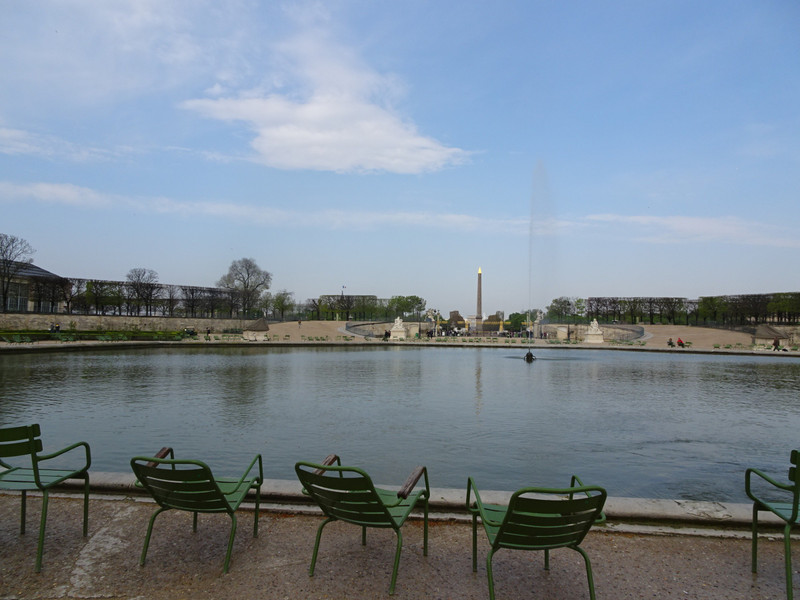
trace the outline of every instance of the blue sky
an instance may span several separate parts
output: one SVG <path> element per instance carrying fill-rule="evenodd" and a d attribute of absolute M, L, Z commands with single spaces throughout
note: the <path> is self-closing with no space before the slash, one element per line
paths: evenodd
<path fill-rule="evenodd" d="M 477 268 L 483 270 L 483 312 L 509 312 L 544 306 L 557 296 L 696 296 L 798 290 L 800 151 L 800 3 L 791 0 L 578 2 L 461 0 L 457 2 L 340 0 L 304 2 L 117 0 L 113 2 L 19 0 L 0 3 L 0 231 L 27 239 L 37 251 L 33 262 L 63 276 L 120 279 L 134 266 L 156 270 L 163 283 L 214 285 L 235 258 L 251 257 L 273 274 L 273 291 L 288 289 L 298 301 L 328 293 L 422 296 L 433 309 L 475 312 Z"/>

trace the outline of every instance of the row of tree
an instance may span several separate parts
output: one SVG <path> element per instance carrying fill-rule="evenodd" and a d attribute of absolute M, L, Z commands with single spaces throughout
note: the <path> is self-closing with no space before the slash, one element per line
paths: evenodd
<path fill-rule="evenodd" d="M 287 317 L 349 320 L 354 317 L 361 320 L 393 318 L 397 316 L 421 318 L 427 302 L 418 296 L 396 296 L 386 300 L 374 296 L 326 295 L 300 303 L 295 302 L 292 291 L 269 292 L 272 274 L 260 268 L 253 258 L 242 258 L 231 263 L 227 273 L 217 281 L 217 287 L 205 287 L 163 284 L 155 270 L 136 267 L 128 272 L 124 281 L 60 277 L 39 275 L 27 277 L 27 292 L 36 312 L 55 312 L 61 305 L 67 314 L 82 314 L 144 316 L 183 316 L 193 318 L 256 318 L 264 316 L 282 320 Z M 0 307 L 6 310 L 12 282 L 32 261 L 33 248 L 23 239 L 0 233 Z"/>
<path fill-rule="evenodd" d="M 546 309 L 546 318 L 551 321 L 564 322 L 584 322 L 591 319 L 607 322 L 638 323 L 661 323 L 731 327 L 754 326 L 762 323 L 793 325 L 800 323 L 800 292 L 783 293 L 703 296 L 696 300 L 678 297 L 590 297 L 586 299 L 561 297 L 554 300 Z"/>
<path fill-rule="evenodd" d="M 51 277 L 32 277 L 29 283 L 29 293 L 37 312 L 51 310 L 63 303 L 66 312 L 125 315 L 250 318 L 266 316 L 284 320 L 288 314 L 301 318 L 355 320 L 382 320 L 399 316 L 421 320 L 426 310 L 426 301 L 418 296 L 394 296 L 388 300 L 369 295 L 325 295 L 297 304 L 289 291 L 269 292 L 272 274 L 260 268 L 252 257 L 232 261 L 227 273 L 217 281 L 218 288 L 161 284 L 154 269 L 131 268 L 124 281 Z M 544 312 L 544 317 L 551 322 L 584 322 L 592 318 L 605 322 L 696 324 L 732 327 L 767 323 L 792 325 L 800 323 L 800 292 L 784 293 L 708 296 L 693 300 L 677 297 L 591 297 L 587 299 L 562 297 L 553 300 Z M 23 268 L 31 263 L 34 250 L 28 242 L 18 237 L 0 233 L 0 309 L 6 311 L 12 283 Z M 510 315 L 510 329 L 520 329 L 540 311 L 534 310 Z"/>

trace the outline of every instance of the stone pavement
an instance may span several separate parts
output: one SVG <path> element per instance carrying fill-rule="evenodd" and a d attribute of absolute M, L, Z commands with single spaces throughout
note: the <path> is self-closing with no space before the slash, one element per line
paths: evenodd
<path fill-rule="evenodd" d="M 33 572 L 41 499 L 28 496 L 27 534 L 19 536 L 19 496 L 0 494 L 0 600 L 74 598 L 133 599 L 342 599 L 387 598 L 395 543 L 392 531 L 369 530 L 366 547 L 362 547 L 359 529 L 337 522 L 326 527 L 314 578 L 307 573 L 320 516 L 307 507 L 273 504 L 260 514 L 258 538 L 252 538 L 253 510 L 241 511 L 228 575 L 221 573 L 230 522 L 225 515 L 200 515 L 197 533 L 192 533 L 191 515 L 170 510 L 157 519 L 145 567 L 137 564 L 148 521 L 156 506 L 141 495 L 125 493 L 92 495 L 88 538 L 81 537 L 81 500 L 70 492 L 51 498 L 42 573 Z M 772 533 L 759 542 L 759 574 L 750 573 L 750 543 L 746 523 L 723 507 L 724 517 L 703 515 L 696 505 L 680 507 L 695 523 L 674 519 L 642 526 L 643 515 L 623 518 L 616 500 L 609 499 L 609 524 L 594 528 L 583 544 L 593 563 L 597 599 L 776 599 L 785 597 L 782 542 Z M 480 530 L 478 574 L 471 570 L 471 529 L 465 513 L 445 513 L 440 506 L 430 524 L 429 556 L 422 555 L 422 522 L 412 519 L 404 528 L 404 541 L 395 598 L 488 599 L 485 564 L 488 543 Z M 550 572 L 543 570 L 543 553 L 500 551 L 494 557 L 497 600 L 589 598 L 583 561 L 578 553 L 564 549 L 551 552 Z"/>

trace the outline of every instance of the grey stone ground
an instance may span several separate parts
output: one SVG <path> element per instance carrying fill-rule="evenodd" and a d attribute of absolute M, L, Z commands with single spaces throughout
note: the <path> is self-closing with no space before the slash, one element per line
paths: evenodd
<path fill-rule="evenodd" d="M 190 514 L 169 511 L 158 518 L 145 567 L 137 563 L 153 504 L 140 498 L 95 496 L 91 499 L 89 537 L 81 537 L 81 501 L 71 495 L 51 499 L 42 573 L 33 572 L 41 499 L 29 498 L 27 534 L 19 536 L 19 496 L 0 496 L 0 599 L 102 598 L 107 599 L 297 599 L 387 598 L 395 543 L 391 531 L 369 531 L 366 548 L 361 546 L 359 529 L 339 522 L 326 527 L 314 578 L 307 573 L 319 516 L 284 512 L 261 512 L 259 538 L 252 538 L 253 511 L 241 511 L 229 574 L 221 573 L 230 520 L 223 515 L 201 515 L 197 534 L 192 534 Z M 746 530 L 738 528 L 707 535 L 687 534 L 688 528 L 677 526 L 649 531 L 611 522 L 609 527 L 595 529 L 583 543 L 593 562 L 597 599 L 772 599 L 785 597 L 782 543 L 772 535 L 760 542 L 760 573 L 750 573 L 750 545 Z M 463 520 L 432 521 L 428 557 L 422 556 L 422 529 L 420 521 L 407 523 L 395 598 L 488 599 L 485 564 L 488 546 L 484 537 L 479 538 L 479 567 L 476 575 L 471 570 L 471 526 Z M 582 558 L 570 549 L 552 552 L 550 572 L 544 571 L 542 553 L 500 551 L 494 558 L 497 599 L 558 599 L 589 598 Z"/>

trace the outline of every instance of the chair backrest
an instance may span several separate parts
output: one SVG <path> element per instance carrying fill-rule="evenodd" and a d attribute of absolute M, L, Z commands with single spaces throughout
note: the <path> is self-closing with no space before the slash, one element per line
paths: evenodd
<path fill-rule="evenodd" d="M 40 437 L 41 433 L 39 424 L 33 424 L 35 425 L 0 428 L 0 465 L 6 468 L 11 468 L 3 459 L 24 456 L 32 456 L 37 453 L 42 451 L 43 446 Z"/>
<path fill-rule="evenodd" d="M 494 547 L 538 550 L 578 545 L 601 514 L 606 498 L 606 491 L 601 487 L 584 486 L 586 487 L 560 489 L 526 488 L 519 490 L 512 495 L 504 520 L 497 533 Z"/>
<path fill-rule="evenodd" d="M 800 469 L 797 468 L 800 463 L 800 450 L 793 449 L 790 454 L 790 461 L 791 465 L 788 471 L 788 477 L 793 487 L 793 500 L 794 510 L 797 511 L 800 500 Z M 796 518 L 796 513 L 793 518 Z"/>
<path fill-rule="evenodd" d="M 161 507 L 196 512 L 233 512 L 224 495 L 215 481 L 209 467 L 201 461 L 168 459 L 142 456 L 131 459 L 131 466 L 138 480 Z"/>
<path fill-rule="evenodd" d="M 362 470 L 354 467 L 330 466 L 304 462 L 298 462 L 294 468 L 305 490 L 318 504 L 326 516 L 359 525 L 370 527 L 395 527 L 395 523 L 376 491 L 370 477 Z"/>
<path fill-rule="evenodd" d="M 798 464 L 800 461 L 800 451 L 793 449 L 790 454 L 790 461 L 792 466 L 789 468 L 788 475 L 789 480 L 797 487 L 798 483 L 800 483 L 800 471 L 798 471 Z"/>

